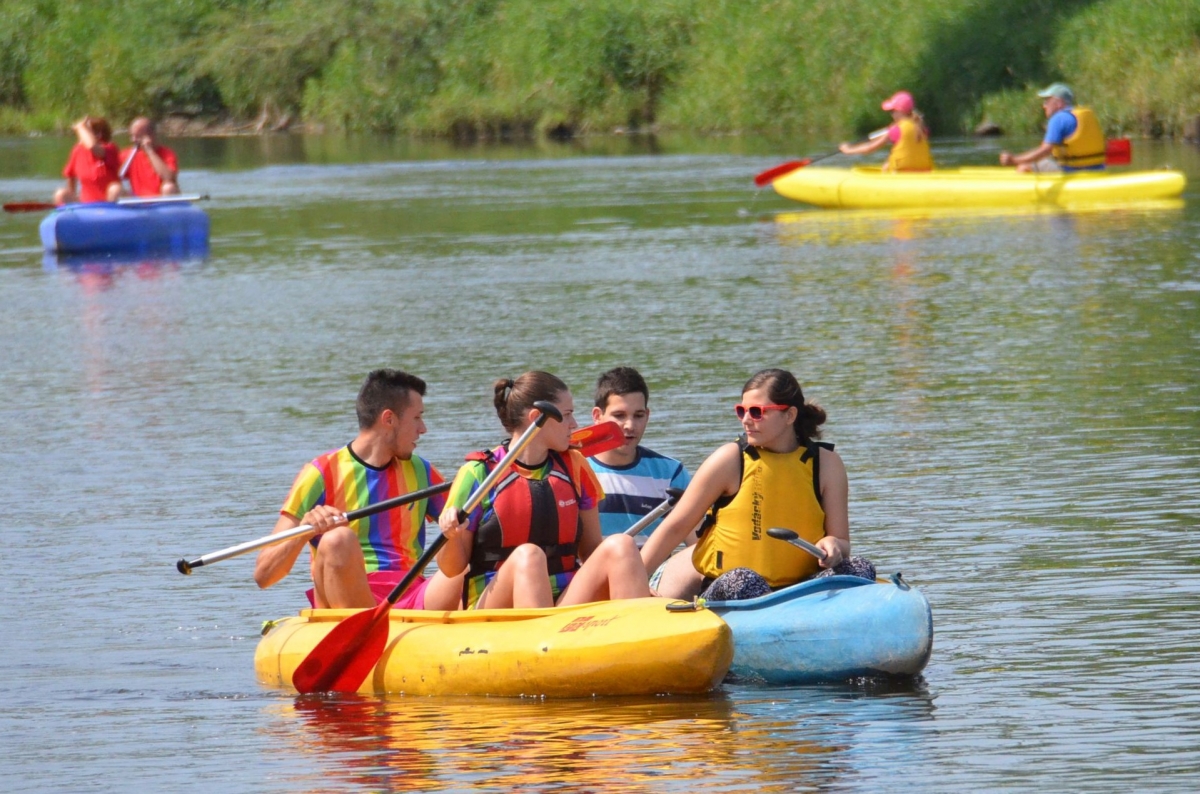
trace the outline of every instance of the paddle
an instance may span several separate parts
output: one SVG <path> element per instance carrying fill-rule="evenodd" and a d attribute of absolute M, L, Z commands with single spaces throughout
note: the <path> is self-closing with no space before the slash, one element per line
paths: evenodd
<path fill-rule="evenodd" d="M 181 196 L 177 195 L 157 197 L 127 198 L 118 199 L 115 204 L 133 206 L 156 203 L 190 202 L 208 200 L 209 194 Z M 56 209 L 60 206 L 75 206 L 74 204 L 68 205 L 58 205 L 47 202 L 15 202 L 3 204 L 4 212 L 14 213 L 47 211 Z"/>
<path fill-rule="evenodd" d="M 339 623 L 314 648 L 293 673 L 292 684 L 302 695 L 314 692 L 356 692 L 379 659 L 387 643 L 390 628 L 388 616 L 392 607 L 433 559 L 447 541 L 446 534 L 439 534 L 395 588 L 376 608 L 359 611 Z M 507 453 L 479 486 L 475 490 L 459 512 L 461 522 L 478 506 L 548 420 L 562 421 L 562 414 L 552 403 L 539 401 L 533 405 L 541 412 L 531 425 L 510 447 Z"/>
<path fill-rule="evenodd" d="M 827 556 L 826 552 L 818 547 L 799 537 L 797 533 L 788 529 L 777 527 L 772 527 L 767 529 L 767 533 L 770 537 L 788 542 L 815 556 L 819 560 L 824 561 Z"/>
<path fill-rule="evenodd" d="M 592 457 L 603 452 L 612 450 L 622 445 L 625 441 L 624 434 L 619 424 L 612 419 L 604 422 L 581 428 L 573 432 L 571 438 L 571 446 L 577 449 L 586 457 Z"/>
<path fill-rule="evenodd" d="M 176 564 L 177 570 L 186 575 L 196 568 L 227 559 L 312 532 L 312 525 L 302 525 L 286 531 L 269 535 L 207 554 L 193 560 L 180 559 Z M 612 420 L 576 430 L 571 437 L 571 443 L 586 457 L 591 457 L 624 444 L 624 435 L 617 423 Z M 434 486 L 370 505 L 345 514 L 345 520 L 349 522 L 442 493 L 450 488 L 450 482 Z"/>
<path fill-rule="evenodd" d="M 760 173 L 754 178 L 754 182 L 757 187 L 762 187 L 772 182 L 779 177 L 798 169 L 839 154 L 841 150 L 836 150 L 815 157 L 789 161 Z M 868 140 L 874 140 L 887 133 L 888 128 L 883 128 L 869 133 Z"/>
<path fill-rule="evenodd" d="M 140 145 L 135 143 L 129 156 L 119 170 L 119 179 L 124 180 L 134 158 L 140 149 Z"/>
<path fill-rule="evenodd" d="M 626 530 L 624 534 L 635 537 L 658 518 L 670 511 L 675 505 L 683 493 L 683 489 L 673 488 L 666 489 L 667 498 Z"/>
<path fill-rule="evenodd" d="M 311 533 L 313 529 L 312 525 L 304 524 L 286 531 L 273 534 L 201 556 L 193 560 L 180 559 L 175 565 L 180 573 L 187 575 L 191 573 L 193 569 L 217 562 L 303 535 Z M 344 515 L 345 520 L 349 522 L 375 515 L 381 512 L 434 496 L 450 489 L 451 483 L 445 482 L 424 489 L 412 492 L 349 512 Z"/>
<path fill-rule="evenodd" d="M 58 206 L 52 203 L 44 202 L 14 202 L 3 204 L 3 210 L 10 213 L 33 212 L 46 211 L 54 209 Z"/>

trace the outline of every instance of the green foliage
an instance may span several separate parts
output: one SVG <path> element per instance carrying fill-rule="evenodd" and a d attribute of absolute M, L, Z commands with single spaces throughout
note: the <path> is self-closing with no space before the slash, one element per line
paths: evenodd
<path fill-rule="evenodd" d="M 1098 4 L 1066 22 L 1055 57 L 1062 74 L 1073 75 L 1078 100 L 1094 107 L 1111 128 L 1152 136 L 1179 130 L 1188 119 L 1200 113 L 1200 0 L 1124 0 Z M 1087 47 L 1064 46 L 1071 41 L 1086 41 Z"/>
<path fill-rule="evenodd" d="M 425 3 L 415 0 L 377 0 L 359 7 L 360 23 L 366 23 L 365 15 L 370 14 L 370 23 L 358 28 L 353 36 L 342 37 L 320 74 L 308 80 L 304 88 L 302 107 L 305 117 L 344 130 L 398 131 L 413 130 L 411 119 L 437 90 L 441 73 L 436 54 L 444 45 L 444 35 L 451 20 L 456 19 L 464 4 L 459 2 Z"/>
<path fill-rule="evenodd" d="M 1011 132 L 1033 132 L 1044 122 L 1033 90 L 1055 79 L 1070 82 L 1113 131 L 1174 135 L 1200 107 L 1200 0 L 895 0 L 886 4 L 824 0 L 386 0 L 4 0 L 0 7 L 0 121 L 9 128 L 63 126 L 84 113 L 107 114 L 119 126 L 138 113 L 249 117 L 292 114 L 339 129 L 486 137 L 656 127 L 851 137 L 887 123 L 879 102 L 899 87 L 912 90 L 936 135 L 967 131 L 985 117 Z"/>

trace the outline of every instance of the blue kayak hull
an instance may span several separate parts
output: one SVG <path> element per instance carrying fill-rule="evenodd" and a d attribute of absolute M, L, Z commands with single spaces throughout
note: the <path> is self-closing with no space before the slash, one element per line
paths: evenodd
<path fill-rule="evenodd" d="M 40 224 L 39 231 L 45 251 L 65 254 L 102 252 L 189 251 L 208 246 L 209 220 L 205 212 L 187 202 L 127 205 L 102 202 L 66 205 L 51 212 Z"/>
<path fill-rule="evenodd" d="M 729 673 L 732 680 L 779 685 L 842 681 L 863 676 L 915 676 L 926 666 L 932 649 L 933 630 L 931 609 L 925 596 L 896 576 L 891 582 L 874 581 L 848 576 L 834 576 L 807 581 L 752 600 L 707 602 L 707 607 L 722 617 L 734 632 L 734 659 Z"/>

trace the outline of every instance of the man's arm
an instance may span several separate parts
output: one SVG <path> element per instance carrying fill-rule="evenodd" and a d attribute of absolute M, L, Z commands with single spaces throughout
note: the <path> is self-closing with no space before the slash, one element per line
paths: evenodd
<path fill-rule="evenodd" d="M 1017 155 L 1013 155 L 1003 150 L 1000 155 L 1000 164 L 1006 166 L 1014 166 L 1027 164 L 1039 161 L 1052 153 L 1053 145 L 1050 143 L 1044 142 L 1035 148 Z"/>
<path fill-rule="evenodd" d="M 73 126 L 76 133 L 78 141 L 98 159 L 104 159 L 105 155 L 105 150 L 103 145 L 98 142 L 91 128 L 91 121 L 89 117 L 85 117 Z"/>
<path fill-rule="evenodd" d="M 139 142 L 138 146 L 148 158 L 150 163 L 161 180 L 165 182 L 174 182 L 177 178 L 177 168 L 174 168 L 161 157 L 153 144 Z"/>
<path fill-rule="evenodd" d="M 259 553 L 256 562 L 254 577 L 259 587 L 263 589 L 271 586 L 281 580 L 290 572 L 302 550 L 311 538 L 339 526 L 346 526 L 345 516 L 341 511 L 326 505 L 316 505 L 299 520 L 285 512 L 281 514 L 271 534 L 277 534 L 304 524 L 312 525 L 314 529 L 313 535 L 299 537 L 263 548 Z"/>
<path fill-rule="evenodd" d="M 300 537 L 263 548 L 259 553 L 256 559 L 254 578 L 260 588 L 265 589 L 283 579 L 290 571 L 309 538 Z M 301 521 L 286 513 L 282 513 L 273 529 L 271 534 L 277 534 L 300 526 Z"/>

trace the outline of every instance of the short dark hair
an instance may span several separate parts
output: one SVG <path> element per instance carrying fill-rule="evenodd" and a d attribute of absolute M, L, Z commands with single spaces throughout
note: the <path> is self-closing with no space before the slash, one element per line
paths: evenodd
<path fill-rule="evenodd" d="M 609 398 L 614 395 L 622 395 L 636 393 L 642 393 L 648 405 L 649 391 L 646 382 L 637 370 L 631 367 L 616 367 L 602 374 L 597 381 L 595 393 L 595 406 L 601 410 L 605 410 Z"/>
<path fill-rule="evenodd" d="M 369 373 L 361 388 L 356 401 L 356 412 L 360 430 L 368 429 L 376 423 L 384 410 L 389 409 L 397 413 L 403 412 L 410 400 L 410 392 L 414 392 L 423 397 L 426 392 L 426 382 L 420 378 L 400 370 L 392 369 L 376 369 Z"/>

